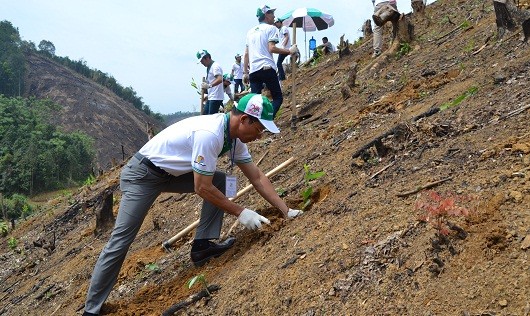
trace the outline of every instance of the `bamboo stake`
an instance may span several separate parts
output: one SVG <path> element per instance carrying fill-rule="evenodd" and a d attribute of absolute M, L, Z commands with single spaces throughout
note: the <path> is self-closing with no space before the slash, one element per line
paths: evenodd
<path fill-rule="evenodd" d="M 296 56 L 291 55 L 292 80 L 292 89 L 291 94 L 292 98 L 291 105 L 291 127 L 292 129 L 296 129 L 296 125 L 298 117 L 297 113 L 296 102 L 296 80 L 297 60 L 297 56 L 295 55 Z M 292 27 L 293 29 L 293 45 L 297 44 L 296 43 L 296 22 L 294 22 Z"/>
<path fill-rule="evenodd" d="M 181 238 L 186 235 L 196 227 L 197 227 L 201 219 L 198 219 L 192 223 L 185 228 L 177 234 L 166 241 L 162 243 L 162 247 L 167 250 L 174 243 Z M 295 157 L 292 157 L 287 160 L 265 174 L 268 178 L 272 177 L 280 171 L 284 169 L 295 161 Z M 254 185 L 250 184 L 244 188 L 237 193 L 235 197 L 229 199 L 233 201 L 240 197 L 244 194 L 252 189 Z"/>

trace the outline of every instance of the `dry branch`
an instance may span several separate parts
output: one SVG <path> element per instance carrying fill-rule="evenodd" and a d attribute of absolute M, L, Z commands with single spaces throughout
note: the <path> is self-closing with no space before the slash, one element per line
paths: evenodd
<path fill-rule="evenodd" d="M 397 162 L 395 161 L 392 162 L 386 166 L 384 167 L 380 170 L 372 175 L 369 179 L 370 180 L 374 179 L 376 177 L 383 172 L 392 166 Z"/>
<path fill-rule="evenodd" d="M 398 197 L 405 197 L 409 195 L 417 193 L 423 190 L 431 188 L 452 179 L 452 177 L 448 177 L 443 179 L 429 183 L 425 185 L 419 187 L 413 190 L 397 194 Z"/>
<path fill-rule="evenodd" d="M 205 297 L 207 297 L 211 295 L 207 292 L 211 293 L 220 289 L 221 288 L 217 285 L 212 285 L 208 286 L 208 291 L 204 290 L 200 292 L 189 297 L 188 299 L 175 304 L 170 307 L 165 311 L 162 314 L 162 316 L 169 316 L 173 315 L 178 311 L 196 302 Z"/>

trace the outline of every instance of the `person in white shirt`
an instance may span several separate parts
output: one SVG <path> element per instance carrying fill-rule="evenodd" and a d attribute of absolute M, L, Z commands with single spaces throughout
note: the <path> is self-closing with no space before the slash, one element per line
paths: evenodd
<path fill-rule="evenodd" d="M 221 66 L 216 62 L 212 59 L 210 53 L 206 50 L 198 51 L 196 55 L 202 65 L 207 68 L 206 71 L 207 75 L 206 78 L 206 82 L 201 83 L 201 88 L 208 91 L 207 97 L 207 101 L 201 114 L 205 115 L 208 114 L 214 114 L 219 112 L 219 108 L 222 106 L 224 97 L 224 89 L 222 84 L 223 78 L 222 80 L 223 72 Z"/>
<path fill-rule="evenodd" d="M 231 76 L 234 80 L 234 95 L 238 93 L 238 92 L 242 92 L 245 88 L 243 84 L 243 66 L 241 63 L 241 55 L 236 53 L 235 58 L 235 62 L 232 67 Z"/>
<path fill-rule="evenodd" d="M 247 76 L 250 83 L 251 93 L 261 93 L 264 84 L 268 88 L 271 94 L 275 117 L 283 101 L 283 96 L 278 77 L 276 73 L 277 67 L 274 61 L 272 54 L 289 54 L 293 55 L 298 54 L 298 49 L 296 45 L 292 45 L 290 49 L 280 48 L 275 45 L 279 42 L 279 33 L 277 28 L 273 24 L 275 16 L 274 13 L 275 9 L 265 5 L 257 9 L 256 15 L 258 18 L 259 24 L 248 31 L 246 39 L 246 47 L 244 57 L 244 77 Z"/>
<path fill-rule="evenodd" d="M 376 57 L 380 55 L 382 51 L 383 41 L 383 26 L 378 26 L 376 24 L 373 30 L 373 53 L 372 57 Z M 381 7 L 387 4 L 391 5 L 393 7 L 397 10 L 397 1 L 395 0 L 372 0 L 374 7 L 374 13 L 378 11 Z"/>
<path fill-rule="evenodd" d="M 288 28 L 282 24 L 283 20 L 276 18 L 274 22 L 275 26 L 279 29 L 279 42 L 281 47 L 287 49 L 291 48 L 290 34 Z M 283 62 L 289 54 L 279 54 L 277 59 L 278 77 L 280 81 L 286 80 L 285 72 L 283 66 Z"/>
<path fill-rule="evenodd" d="M 230 75 L 226 74 L 224 74 L 223 77 L 223 83 L 224 91 L 227 95 L 231 101 L 235 101 L 234 98 L 234 94 L 232 94 L 232 92 L 230 88 L 231 82 Z"/>
<path fill-rule="evenodd" d="M 190 193 L 194 192 L 203 198 L 203 204 L 190 255 L 192 263 L 196 266 L 202 266 L 210 259 L 221 255 L 233 246 L 235 240 L 232 236 L 219 244 L 211 241 L 219 238 L 225 212 L 237 217 L 240 223 L 248 229 L 259 229 L 263 223 L 270 224 L 269 220 L 256 212 L 234 202 L 227 197 L 229 186 L 233 183 L 227 179 L 232 176 L 216 170 L 219 157 L 226 154 L 230 158 L 229 171 L 236 165 L 262 197 L 279 210 L 285 219 L 293 219 L 304 212 L 289 208 L 280 197 L 265 174 L 253 162 L 246 143 L 259 139 L 265 130 L 274 133 L 280 133 L 273 120 L 273 106 L 266 97 L 251 93 L 241 99 L 239 103 L 228 113 L 195 116 L 180 121 L 168 127 L 149 140 L 129 161 L 122 169 L 120 177 L 120 188 L 123 192 L 114 229 L 95 266 L 88 291 L 83 316 L 98 315 L 103 304 L 114 286 L 127 253 L 138 232 L 149 209 L 161 192 Z"/>

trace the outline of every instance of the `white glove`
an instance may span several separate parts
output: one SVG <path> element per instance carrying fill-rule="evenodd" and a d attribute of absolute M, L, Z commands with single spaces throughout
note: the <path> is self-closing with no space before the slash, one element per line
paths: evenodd
<path fill-rule="evenodd" d="M 261 228 L 261 224 L 262 222 L 270 225 L 270 221 L 268 219 L 249 209 L 245 208 L 240 214 L 238 217 L 239 222 L 244 225 L 247 229 L 249 229 L 253 230 Z"/>
<path fill-rule="evenodd" d="M 289 49 L 290 54 L 294 54 L 299 52 L 299 50 L 297 46 L 297 44 L 293 44 Z"/>
<path fill-rule="evenodd" d="M 212 87 L 211 86 L 211 85 L 206 82 L 202 82 L 201 87 L 201 88 L 206 90 Z"/>
<path fill-rule="evenodd" d="M 294 218 L 303 214 L 303 211 L 301 210 L 297 210 L 289 208 L 288 214 L 287 215 L 289 216 L 286 216 L 290 219 Z"/>

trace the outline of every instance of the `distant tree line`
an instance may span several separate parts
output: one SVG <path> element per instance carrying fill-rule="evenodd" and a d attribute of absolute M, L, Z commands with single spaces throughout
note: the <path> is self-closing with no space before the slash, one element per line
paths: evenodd
<path fill-rule="evenodd" d="M 89 68 L 84 60 L 73 61 L 67 57 L 55 56 L 55 47 L 53 43 L 43 39 L 36 48 L 35 43 L 21 40 L 18 30 L 8 21 L 0 21 L 0 94 L 11 97 L 20 96 L 24 89 L 25 60 L 24 51 L 29 50 L 45 56 L 108 88 L 118 96 L 124 100 L 131 103 L 134 107 L 138 109 L 160 121 L 163 121 L 160 113 L 154 113 L 147 104 L 144 103 L 141 98 L 132 87 L 124 87 L 118 83 L 114 77 L 96 69 Z"/>
<path fill-rule="evenodd" d="M 179 111 L 171 114 L 163 114 L 161 115 L 164 123 L 169 126 L 170 125 L 176 122 L 184 119 L 188 117 L 195 116 L 201 114 L 198 112 L 183 112 Z"/>

